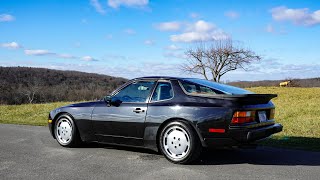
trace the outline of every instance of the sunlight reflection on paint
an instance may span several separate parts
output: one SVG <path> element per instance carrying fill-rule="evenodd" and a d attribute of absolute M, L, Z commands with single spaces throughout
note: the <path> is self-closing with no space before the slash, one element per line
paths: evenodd
<path fill-rule="evenodd" d="M 181 106 L 177 105 L 169 108 L 173 109 L 171 110 L 180 110 L 181 108 Z"/>

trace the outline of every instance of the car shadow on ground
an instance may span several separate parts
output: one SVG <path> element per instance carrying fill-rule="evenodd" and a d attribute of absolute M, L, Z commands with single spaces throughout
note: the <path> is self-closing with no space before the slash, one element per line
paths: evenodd
<path fill-rule="evenodd" d="M 315 166 L 320 166 L 320 152 L 304 151 L 279 148 L 275 148 L 263 146 L 258 146 L 257 149 L 245 149 L 223 150 L 212 150 L 203 152 L 199 160 L 194 164 L 201 165 L 213 165 L 236 164 L 245 164 L 266 165 L 283 165 L 294 166 L 298 165 Z"/>
<path fill-rule="evenodd" d="M 144 153 L 152 155 L 160 155 L 160 153 L 154 151 L 149 149 L 134 147 L 118 145 L 113 145 L 98 143 L 84 143 L 86 144 L 82 144 L 79 148 L 98 148 L 111 149 L 118 150 L 129 151 L 133 152 Z"/>
<path fill-rule="evenodd" d="M 199 159 L 191 165 L 216 165 L 239 164 L 244 164 L 267 165 L 279 165 L 294 166 L 298 165 L 315 166 L 320 166 L 320 152 L 305 151 L 288 149 L 280 148 L 275 148 L 264 146 L 259 146 L 255 149 L 205 149 L 202 153 Z M 142 160 L 156 160 L 164 158 L 160 153 L 151 150 L 140 148 L 121 146 L 101 144 L 95 143 L 91 143 L 82 146 L 82 148 L 97 148 L 112 149 L 122 151 L 128 151 L 140 153 L 139 155 Z"/>

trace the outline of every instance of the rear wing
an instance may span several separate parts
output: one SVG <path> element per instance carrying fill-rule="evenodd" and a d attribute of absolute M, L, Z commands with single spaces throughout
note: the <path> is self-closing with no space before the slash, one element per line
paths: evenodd
<path fill-rule="evenodd" d="M 207 96 L 208 98 L 223 99 L 233 101 L 243 105 L 250 105 L 261 104 L 265 104 L 267 103 L 272 99 L 278 96 L 276 95 L 278 94 L 246 94 L 234 95 L 220 94 L 222 95 Z"/>

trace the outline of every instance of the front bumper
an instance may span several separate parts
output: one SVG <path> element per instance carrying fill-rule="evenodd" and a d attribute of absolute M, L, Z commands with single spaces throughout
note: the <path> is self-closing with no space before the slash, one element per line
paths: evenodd
<path fill-rule="evenodd" d="M 268 137 L 274 134 L 282 131 L 283 127 L 281 124 L 274 124 L 269 126 L 254 128 L 243 128 L 245 127 L 239 128 L 231 128 L 228 130 L 227 137 L 219 138 L 205 138 L 204 140 L 207 146 L 210 147 L 229 146 L 233 146 L 249 144 L 254 142 Z"/>
<path fill-rule="evenodd" d="M 51 135 L 55 138 L 53 130 L 53 120 L 50 115 L 49 113 L 48 120 L 48 127 Z"/>

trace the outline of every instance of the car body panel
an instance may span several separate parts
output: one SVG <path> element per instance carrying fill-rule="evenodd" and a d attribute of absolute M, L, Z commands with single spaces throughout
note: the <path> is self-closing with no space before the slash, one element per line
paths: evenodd
<path fill-rule="evenodd" d="M 121 141 L 128 141 L 129 144 L 135 143 L 136 144 L 143 145 L 144 126 L 147 109 L 147 103 L 123 103 L 118 107 L 112 106 L 108 106 L 104 101 L 100 101 L 102 102 L 97 103 L 92 113 L 92 118 L 93 130 L 95 135 L 98 139 L 96 140 L 103 142 L 108 142 L 113 141 L 117 142 L 121 139 L 124 139 Z M 133 111 L 138 108 L 139 108 L 145 112 L 135 112 Z M 114 138 L 119 140 L 113 140 Z"/>
<path fill-rule="evenodd" d="M 268 110 L 276 108 L 270 100 L 277 95 L 267 94 L 262 95 L 256 94 L 220 94 L 207 96 L 199 95 L 191 95 L 186 93 L 180 82 L 184 79 L 171 77 L 145 77 L 131 80 L 110 94 L 112 96 L 131 83 L 142 80 L 167 81 L 171 83 L 173 94 L 173 98 L 153 102 L 150 98 L 156 85 L 151 90 L 146 102 L 141 103 L 123 102 L 119 107 L 111 105 L 104 100 L 89 102 L 75 104 L 58 108 L 50 112 L 49 118 L 54 122 L 61 113 L 67 113 L 74 118 L 76 125 L 80 132 L 80 136 L 83 141 L 109 143 L 143 147 L 155 150 L 158 150 L 157 141 L 159 133 L 164 124 L 173 120 L 179 120 L 189 124 L 197 134 L 201 142 L 204 147 L 232 146 L 250 143 L 267 137 L 282 130 L 282 125 L 276 124 L 272 118 L 266 123 L 255 122 L 250 124 L 244 124 L 237 126 L 230 125 L 234 112 L 241 110 Z M 223 129 L 224 133 L 209 133 L 208 128 L 219 129 Z M 139 108 L 144 112 L 134 112 L 135 108 Z M 49 124 L 50 131 L 53 132 L 53 124 Z"/>

